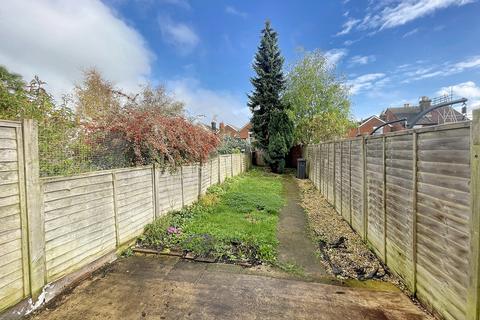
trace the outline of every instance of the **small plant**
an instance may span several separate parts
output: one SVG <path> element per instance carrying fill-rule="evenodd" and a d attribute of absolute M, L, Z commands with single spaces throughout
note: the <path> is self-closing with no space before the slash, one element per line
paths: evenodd
<path fill-rule="evenodd" d="M 124 250 L 121 254 L 121 257 L 128 257 L 133 256 L 134 252 L 133 254 L 133 251 L 131 247 L 128 247 L 128 248 Z"/>
<path fill-rule="evenodd" d="M 190 252 L 197 256 L 206 257 L 211 257 L 227 262 L 248 262 L 254 264 L 265 262 L 275 263 L 277 254 L 277 243 L 276 230 L 279 209 L 283 206 L 282 189 L 281 180 L 276 176 L 260 171 L 253 170 L 243 175 L 228 179 L 224 184 L 210 187 L 198 203 L 178 211 L 170 213 L 146 226 L 144 234 L 139 238 L 139 244 L 146 247 L 151 247 L 162 250 L 170 250 Z M 261 195 L 257 190 L 262 190 Z"/>

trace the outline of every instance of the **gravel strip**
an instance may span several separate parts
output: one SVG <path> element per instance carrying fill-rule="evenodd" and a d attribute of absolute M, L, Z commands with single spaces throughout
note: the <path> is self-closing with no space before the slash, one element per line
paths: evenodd
<path fill-rule="evenodd" d="M 358 234 L 349 226 L 320 193 L 309 180 L 300 180 L 296 179 L 300 189 L 302 206 L 305 210 L 308 217 L 310 228 L 317 247 L 317 252 L 322 259 L 321 260 L 328 272 L 340 279 L 354 279 L 363 280 L 374 279 L 391 282 L 405 290 L 403 283 L 395 276 L 389 273 L 388 269 L 383 264 L 367 247 Z"/>

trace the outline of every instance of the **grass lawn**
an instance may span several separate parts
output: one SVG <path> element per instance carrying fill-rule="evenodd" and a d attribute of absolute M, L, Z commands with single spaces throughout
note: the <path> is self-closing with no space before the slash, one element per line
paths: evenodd
<path fill-rule="evenodd" d="M 166 250 L 189 252 L 201 257 L 213 257 L 227 262 L 238 261 L 247 261 L 251 263 L 269 262 L 273 264 L 276 260 L 278 242 L 276 234 L 279 210 L 284 204 L 281 177 L 259 170 L 252 170 L 244 174 L 229 179 L 221 185 L 212 186 L 199 202 L 189 207 L 176 212 L 172 212 L 150 224 L 146 226 L 144 234 L 139 238 L 140 246 Z"/>

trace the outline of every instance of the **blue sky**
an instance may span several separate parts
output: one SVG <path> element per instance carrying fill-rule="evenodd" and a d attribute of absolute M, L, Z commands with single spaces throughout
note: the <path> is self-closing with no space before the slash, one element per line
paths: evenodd
<path fill-rule="evenodd" d="M 64 1 L 37 1 L 26 13 L 21 1 L 12 0 L 0 9 L 0 41 L 13 44 L 8 48 L 0 46 L 0 63 L 27 77 L 38 73 L 56 94 L 66 91 L 79 79 L 79 70 L 95 65 L 114 83 L 129 90 L 146 81 L 164 85 L 180 99 L 186 102 L 190 114 L 209 122 L 213 117 L 240 126 L 249 119 L 246 94 L 251 90 L 249 79 L 253 74 L 251 66 L 265 19 L 269 19 L 279 35 L 280 46 L 286 61 L 286 67 L 299 58 L 301 50 L 321 49 L 337 67 L 337 72 L 346 78 L 351 87 L 352 113 L 357 120 L 378 113 L 388 106 L 399 106 L 406 102 L 415 103 L 421 95 L 436 96 L 452 89 L 454 94 L 470 98 L 470 106 L 480 104 L 480 6 L 480 2 L 467 0 L 293 1 L 226 1 L 152 0 Z M 42 28 L 48 36 L 40 41 L 22 30 Z M 20 11 L 30 19 L 13 19 L 16 10 Z M 12 24 L 17 25 L 17 31 L 1 31 Z"/>

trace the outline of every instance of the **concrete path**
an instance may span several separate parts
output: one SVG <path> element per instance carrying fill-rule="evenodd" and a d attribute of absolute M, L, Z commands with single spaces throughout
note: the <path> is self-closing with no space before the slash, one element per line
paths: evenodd
<path fill-rule="evenodd" d="M 279 247 L 278 258 L 281 263 L 293 263 L 301 268 L 307 276 L 320 277 L 324 277 L 328 274 L 315 255 L 316 248 L 309 236 L 307 221 L 307 217 L 303 209 L 300 204 L 300 200 L 299 189 L 292 175 L 286 175 L 284 179 L 284 192 L 287 202 L 286 206 L 281 209 L 278 227 L 278 233 Z"/>
<path fill-rule="evenodd" d="M 317 283 L 275 278 L 245 273 L 245 269 L 233 265 L 207 264 L 191 262 L 172 257 L 151 256 L 141 257 L 136 256 L 122 259 L 115 263 L 108 272 L 83 283 L 53 305 L 32 318 L 37 320 L 96 319 L 102 320 L 111 319 L 330 319 L 355 320 L 368 319 L 413 320 L 428 319 L 408 298 L 398 291 L 373 291 L 366 289 L 350 288 Z"/>

